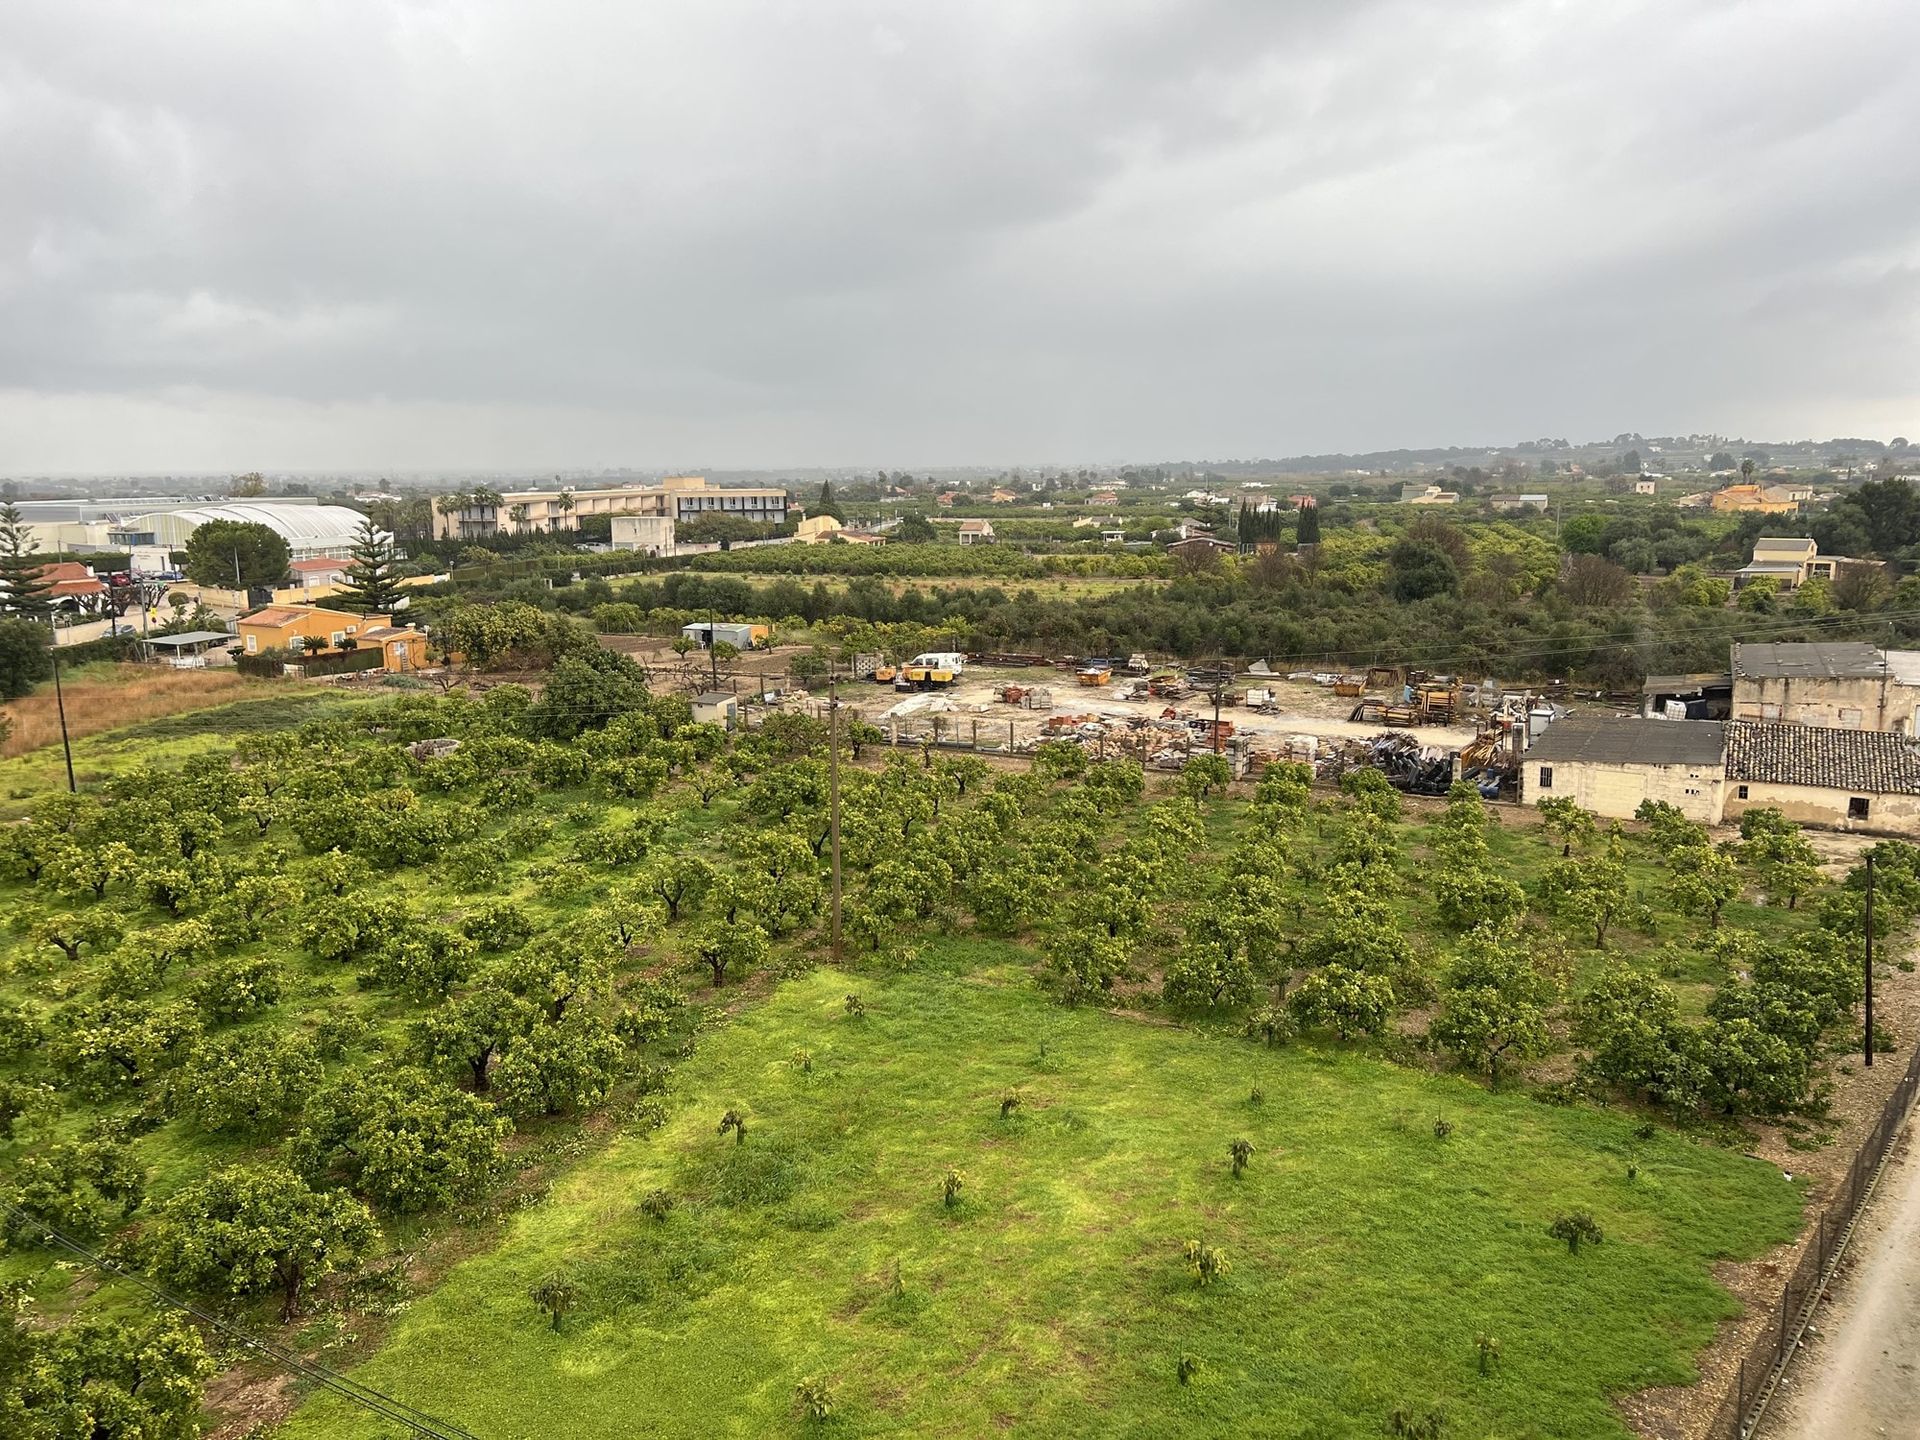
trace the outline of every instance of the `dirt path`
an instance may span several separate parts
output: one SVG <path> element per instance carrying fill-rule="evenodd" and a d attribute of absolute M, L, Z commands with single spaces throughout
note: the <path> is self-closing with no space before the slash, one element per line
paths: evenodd
<path fill-rule="evenodd" d="M 1900 1142 L 1851 1241 L 1843 1272 L 1818 1308 L 1806 1344 L 1784 1377 L 1758 1434 L 1765 1440 L 1853 1440 L 1857 1437 L 1910 1437 L 1920 1432 L 1920 1152 L 1909 1129 Z"/>

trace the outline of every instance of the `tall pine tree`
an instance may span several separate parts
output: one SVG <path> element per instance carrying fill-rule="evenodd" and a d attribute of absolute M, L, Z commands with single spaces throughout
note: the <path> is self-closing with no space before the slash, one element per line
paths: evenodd
<path fill-rule="evenodd" d="M 51 583 L 39 573 L 44 562 L 35 555 L 38 545 L 17 506 L 10 502 L 0 506 L 0 610 L 17 617 L 45 622 L 52 614 Z"/>
<path fill-rule="evenodd" d="M 844 525 L 847 518 L 834 497 L 830 480 L 823 482 L 816 504 L 812 507 L 810 514 L 817 516 L 824 515 L 833 517 Z"/>
<path fill-rule="evenodd" d="M 347 568 L 347 583 L 335 597 L 339 603 L 367 614 L 384 614 L 393 612 L 400 597 L 400 590 L 394 574 L 395 551 L 392 541 L 367 518 L 363 522 L 350 552 L 351 562 Z"/>

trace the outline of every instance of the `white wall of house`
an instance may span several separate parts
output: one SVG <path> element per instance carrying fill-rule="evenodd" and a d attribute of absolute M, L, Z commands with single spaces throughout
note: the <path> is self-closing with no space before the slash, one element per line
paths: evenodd
<path fill-rule="evenodd" d="M 1824 727 L 1914 734 L 1916 711 L 1920 706 L 1920 687 L 1900 684 L 1891 679 L 1758 678 L 1736 677 L 1731 715 L 1736 720 L 1777 721 Z"/>
<path fill-rule="evenodd" d="M 675 543 L 675 522 L 672 516 L 615 515 L 611 521 L 611 545 L 618 550 L 639 550 L 661 555 L 673 554 Z"/>
<path fill-rule="evenodd" d="M 1720 823 L 1725 781 L 1724 765 L 1680 766 L 1541 761 L 1527 758 L 1522 764 L 1522 801 L 1530 805 L 1545 797 L 1567 797 L 1602 818 L 1631 818 L 1643 800 L 1657 800 L 1673 805 L 1689 818 L 1704 824 Z M 1542 770 L 1551 772 L 1549 783 L 1543 783 Z"/>
<path fill-rule="evenodd" d="M 1728 781 L 1726 788 L 1725 820 L 1734 824 L 1748 809 L 1776 808 L 1789 819 L 1800 823 L 1837 829 L 1912 834 L 1920 833 L 1920 795 L 1880 795 L 1872 793 L 1773 783 Z M 1855 802 L 1864 802 L 1867 812 L 1863 819 L 1855 813 Z"/>

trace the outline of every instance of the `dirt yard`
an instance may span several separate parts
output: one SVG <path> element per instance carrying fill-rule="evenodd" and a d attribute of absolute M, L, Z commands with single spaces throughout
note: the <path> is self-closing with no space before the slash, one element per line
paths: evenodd
<path fill-rule="evenodd" d="M 1910 1130 L 1898 1145 L 1852 1238 L 1842 1268 L 1815 1313 L 1804 1347 L 1789 1367 L 1757 1433 L 1761 1440 L 1850 1440 L 1854 1437 L 1912 1436 L 1920 1425 L 1920 1272 L 1920 1164 Z"/>

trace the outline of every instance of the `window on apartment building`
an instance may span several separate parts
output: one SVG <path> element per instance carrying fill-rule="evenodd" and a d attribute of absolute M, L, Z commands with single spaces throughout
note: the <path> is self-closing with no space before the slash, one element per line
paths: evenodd
<path fill-rule="evenodd" d="M 1743 784 L 1736 787 L 1737 799 L 1745 800 L 1749 798 L 1749 787 Z"/>
<path fill-rule="evenodd" d="M 330 645 L 337 647 L 341 645 L 346 635 L 345 630 L 334 630 L 330 636 Z"/>
<path fill-rule="evenodd" d="M 1544 765 L 1540 769 L 1539 774 L 1538 789 L 1551 789 L 1553 784 L 1553 767 Z"/>
<path fill-rule="evenodd" d="M 247 654 L 254 654 L 258 652 L 258 636 L 254 634 L 249 633 L 245 638 L 244 648 Z"/>
<path fill-rule="evenodd" d="M 1848 803 L 1848 820 L 1865 820 L 1869 818 L 1869 802 L 1867 798 L 1861 797 L 1851 797 Z"/>

